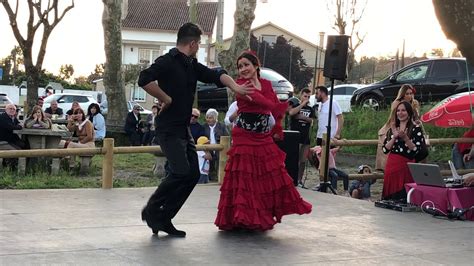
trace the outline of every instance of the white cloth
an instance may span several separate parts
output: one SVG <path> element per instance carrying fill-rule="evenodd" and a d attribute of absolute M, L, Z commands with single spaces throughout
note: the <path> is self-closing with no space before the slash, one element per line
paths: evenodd
<path fill-rule="evenodd" d="M 323 134 L 327 132 L 328 119 L 329 115 L 329 105 L 330 101 L 329 98 L 326 102 L 322 103 L 319 104 L 318 111 L 318 125 L 317 138 L 322 138 Z M 343 114 L 339 105 L 336 101 L 333 101 L 331 120 L 331 133 L 330 138 L 334 137 L 338 128 L 337 114 L 338 115 Z"/>
<path fill-rule="evenodd" d="M 204 158 L 205 152 L 206 151 L 197 151 L 199 165 L 200 173 L 208 175 L 209 174 L 210 164 L 209 160 L 208 160 Z"/>
<path fill-rule="evenodd" d="M 216 144 L 216 142 L 214 130 L 217 124 L 217 123 L 213 125 L 215 126 L 210 126 L 209 124 L 210 130 L 210 144 Z"/>

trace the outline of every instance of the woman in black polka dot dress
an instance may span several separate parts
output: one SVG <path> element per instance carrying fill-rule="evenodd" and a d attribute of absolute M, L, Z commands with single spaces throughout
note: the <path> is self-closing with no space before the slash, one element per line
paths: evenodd
<path fill-rule="evenodd" d="M 396 199 L 394 200 L 406 199 L 406 192 L 403 184 L 414 182 L 409 170 L 407 163 L 416 161 L 413 159 L 421 147 L 421 143 L 424 142 L 424 138 L 422 128 L 414 123 L 414 112 L 412 106 L 407 101 L 402 101 L 392 110 L 391 114 L 392 122 L 391 127 L 388 131 L 382 148 L 384 153 L 389 153 L 384 173 L 384 181 L 382 199 Z"/>

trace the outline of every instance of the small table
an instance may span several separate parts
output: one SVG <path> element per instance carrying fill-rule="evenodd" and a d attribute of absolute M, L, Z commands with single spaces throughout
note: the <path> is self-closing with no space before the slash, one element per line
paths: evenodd
<path fill-rule="evenodd" d="M 51 119 L 52 123 L 55 124 L 59 124 L 66 125 L 68 124 L 68 120 L 64 118 L 60 118 L 58 119 Z"/>
<path fill-rule="evenodd" d="M 31 149 L 57 149 L 60 142 L 62 138 L 67 138 L 72 136 L 72 133 L 68 131 L 53 131 L 50 129 L 32 129 L 24 128 L 20 130 L 14 130 L 13 133 L 20 135 L 25 135 L 29 143 Z M 53 174 L 57 174 L 59 170 L 59 158 L 52 158 L 51 170 Z M 26 161 L 24 158 L 20 158 L 19 164 L 18 169 L 20 173 L 24 174 L 26 170 Z"/>
<path fill-rule="evenodd" d="M 456 208 L 468 208 L 474 205 L 474 187 L 453 188 L 449 188 L 428 186 L 418 185 L 415 183 L 409 183 L 405 184 L 406 192 L 413 188 L 410 198 L 410 202 L 415 205 L 420 206 L 426 201 L 431 201 L 426 204 L 431 207 L 434 203 L 434 207 L 446 213 L 448 210 L 452 210 Z M 471 210 L 466 213 L 466 218 L 469 220 L 474 221 L 474 210 Z"/>

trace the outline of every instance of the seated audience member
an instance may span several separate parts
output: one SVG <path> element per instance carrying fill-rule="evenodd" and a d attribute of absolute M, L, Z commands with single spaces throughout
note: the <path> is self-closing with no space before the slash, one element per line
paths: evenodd
<path fill-rule="evenodd" d="M 78 102 L 76 101 L 75 100 L 72 104 L 71 109 L 66 112 L 66 118 L 74 113 L 75 109 L 80 108 L 80 106 Z"/>
<path fill-rule="evenodd" d="M 21 140 L 17 134 L 13 133 L 13 130 L 20 130 L 23 128 L 16 116 L 16 109 L 15 105 L 11 104 L 7 104 L 5 108 L 5 112 L 0 114 L 0 141 L 4 141 L 8 143 L 8 149 L 25 149 L 27 146 L 25 142 Z"/>
<path fill-rule="evenodd" d="M 210 144 L 220 144 L 220 136 L 228 136 L 229 134 L 226 126 L 222 123 L 218 121 L 218 113 L 216 109 L 211 108 L 206 111 L 206 122 L 204 125 L 204 135 L 210 140 Z M 211 161 L 210 172 L 214 172 L 216 168 L 216 164 L 219 160 L 218 156 L 218 152 L 213 151 L 211 152 L 212 158 L 212 163 Z M 209 178 L 212 178 L 211 174 Z"/>
<path fill-rule="evenodd" d="M 155 120 L 158 114 L 159 110 L 159 109 L 158 105 L 153 105 L 152 108 L 152 113 L 147 115 L 146 126 L 147 129 L 143 136 L 143 144 L 146 145 L 158 144 L 157 140 L 155 139 L 156 133 L 155 135 L 156 124 Z"/>
<path fill-rule="evenodd" d="M 349 192 L 351 196 L 351 197 L 359 199 L 370 199 L 371 195 L 370 191 L 371 185 L 375 183 L 377 179 L 370 180 L 366 180 L 362 179 L 360 180 L 353 180 L 349 188 Z M 367 165 L 361 165 L 358 169 L 358 174 L 371 174 L 372 172 L 371 168 Z"/>
<path fill-rule="evenodd" d="M 453 163 L 456 169 L 474 169 L 474 144 L 470 143 L 454 143 L 451 154 Z M 463 134 L 462 138 L 474 138 L 474 128 L 470 129 Z"/>
<path fill-rule="evenodd" d="M 87 113 L 88 113 L 87 119 L 93 124 L 95 135 L 95 140 L 102 140 L 105 138 L 106 132 L 106 128 L 105 119 L 101 112 L 100 106 L 96 103 L 93 103 L 89 105 Z"/>
<path fill-rule="evenodd" d="M 348 191 L 349 183 L 349 179 L 348 174 L 341 170 L 336 168 L 335 160 L 335 156 L 340 147 L 335 147 L 330 149 L 328 160 L 328 169 L 329 167 L 328 173 L 330 180 L 332 188 L 337 191 L 337 180 L 342 178 L 343 182 L 344 196 L 350 196 Z M 316 146 L 310 149 L 309 157 L 310 156 L 312 157 L 308 158 L 315 168 L 321 169 L 320 162 L 322 149 L 321 146 Z M 313 190 L 317 190 L 316 186 Z"/>
<path fill-rule="evenodd" d="M 38 129 L 50 129 L 52 124 L 50 119 L 45 116 L 43 112 L 41 107 L 37 105 L 36 107 L 35 105 L 30 116 L 26 119 L 25 124 L 25 128 Z"/>
<path fill-rule="evenodd" d="M 61 118 L 64 114 L 62 108 L 58 107 L 58 104 L 56 100 L 52 100 L 54 101 L 51 101 L 50 107 L 46 108 L 46 109 L 44 112 L 44 113 L 46 117 L 51 119 L 55 114 L 57 116 L 57 118 Z"/>
<path fill-rule="evenodd" d="M 198 120 L 200 116 L 200 112 L 198 109 L 194 108 L 193 107 L 190 121 L 190 127 L 191 133 L 193 137 L 195 143 L 197 143 L 198 138 L 205 135 L 204 132 L 204 127 L 198 121 Z"/>
<path fill-rule="evenodd" d="M 210 162 L 212 159 L 212 157 L 209 151 L 197 151 L 199 165 L 200 173 L 200 178 L 198 182 L 200 184 L 209 182 L 209 178 Z M 197 141 L 197 145 L 204 145 L 209 144 L 209 139 L 204 136 L 200 136 Z"/>
<path fill-rule="evenodd" d="M 59 146 L 61 148 L 94 148 L 95 144 L 94 140 L 95 138 L 94 127 L 92 123 L 86 117 L 85 112 L 80 108 L 75 109 L 73 114 L 68 117 L 68 122 L 67 127 L 70 132 L 75 132 L 78 138 L 78 142 L 67 141 L 61 140 Z M 75 158 L 73 155 L 70 162 L 70 166 L 74 168 L 75 162 Z"/>
<path fill-rule="evenodd" d="M 415 162 L 415 157 L 424 141 L 423 131 L 420 126 L 414 123 L 414 112 L 410 103 L 402 100 L 391 112 L 389 121 L 392 121 L 386 135 L 382 148 L 383 152 L 388 155 L 384 173 L 382 199 L 389 200 L 406 201 L 406 197 L 405 184 L 414 182 L 408 167 L 408 162 Z"/>
<path fill-rule="evenodd" d="M 42 108 L 44 104 L 44 99 L 42 98 L 38 98 L 37 103 L 37 105 L 41 107 Z"/>
<path fill-rule="evenodd" d="M 129 139 L 130 145 L 135 146 L 140 146 L 143 134 L 143 131 L 141 127 L 140 129 L 140 108 L 138 105 L 133 107 L 132 111 L 127 114 L 127 116 L 125 124 L 124 129 Z"/>

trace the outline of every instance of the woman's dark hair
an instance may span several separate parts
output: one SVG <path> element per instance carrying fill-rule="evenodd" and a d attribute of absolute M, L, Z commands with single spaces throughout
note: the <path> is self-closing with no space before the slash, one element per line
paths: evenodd
<path fill-rule="evenodd" d="M 91 110 L 94 106 L 96 110 L 96 115 L 97 113 L 101 113 L 100 106 L 96 103 L 92 103 L 88 106 L 87 113 L 88 116 L 92 116 Z"/>
<path fill-rule="evenodd" d="M 398 127 L 400 126 L 400 121 L 398 118 L 397 114 L 397 110 L 400 105 L 404 105 L 406 110 L 408 114 L 407 129 L 407 134 L 410 139 L 414 126 L 415 126 L 413 121 L 414 119 L 414 112 L 412 106 L 409 102 L 405 101 L 401 101 L 392 111 L 391 116 L 393 118 L 395 122 L 395 126 Z M 392 130 L 390 129 L 387 133 L 388 138 L 392 133 Z"/>
<path fill-rule="evenodd" d="M 191 42 L 192 41 L 196 41 L 200 40 L 202 33 L 202 31 L 200 27 L 196 24 L 188 22 L 184 24 L 179 28 L 177 36 L 177 44 L 187 44 Z"/>
<path fill-rule="evenodd" d="M 74 110 L 73 114 L 76 115 L 80 113 L 82 114 L 82 120 L 83 122 L 86 118 L 86 116 L 84 112 L 81 108 L 78 108 Z"/>
<path fill-rule="evenodd" d="M 249 60 L 255 67 L 257 71 L 257 75 L 260 79 L 260 64 L 259 60 L 253 51 L 245 51 L 236 59 L 238 60 L 236 62 L 238 67 L 238 62 L 243 58 L 245 58 Z"/>

